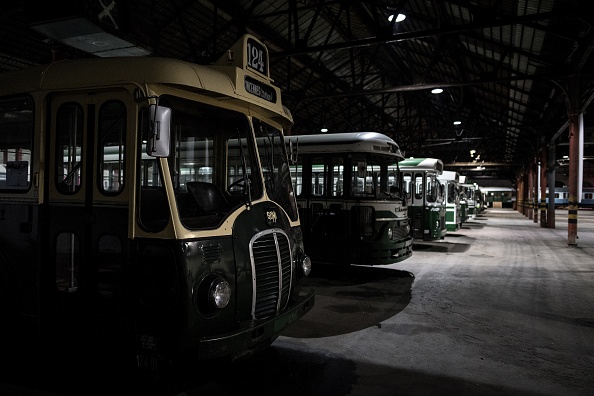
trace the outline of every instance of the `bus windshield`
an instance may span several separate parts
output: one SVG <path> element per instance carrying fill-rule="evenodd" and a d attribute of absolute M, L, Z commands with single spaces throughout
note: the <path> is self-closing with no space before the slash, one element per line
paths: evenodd
<path fill-rule="evenodd" d="M 166 97 L 160 99 L 160 105 L 172 108 L 172 120 L 171 134 L 172 154 L 169 158 L 169 169 L 174 189 L 180 221 L 187 229 L 198 229 L 216 226 L 234 209 L 262 197 L 263 191 L 255 153 L 255 148 L 248 137 L 251 133 L 247 116 L 231 111 L 177 98 Z"/>
<path fill-rule="evenodd" d="M 439 203 L 443 202 L 443 193 L 441 185 L 438 181 L 436 175 L 428 175 L 427 179 L 426 194 L 426 198 L 427 202 L 434 203 Z"/>
<path fill-rule="evenodd" d="M 352 190 L 352 196 L 359 197 L 364 196 L 378 199 L 401 200 L 402 182 L 401 174 L 398 169 L 398 164 L 394 162 L 394 158 L 390 156 L 369 154 L 365 155 L 353 155 L 353 168 L 352 173 L 353 177 Z"/>
<path fill-rule="evenodd" d="M 261 164 L 267 193 L 271 199 L 279 204 L 287 213 L 290 219 L 294 221 L 298 218 L 298 211 L 294 195 L 291 179 L 290 171 L 285 149 L 284 138 L 281 131 L 264 122 L 254 118 L 253 121 Z"/>

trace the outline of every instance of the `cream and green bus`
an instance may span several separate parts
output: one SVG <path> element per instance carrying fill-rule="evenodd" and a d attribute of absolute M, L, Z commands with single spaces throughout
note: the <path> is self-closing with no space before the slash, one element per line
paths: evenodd
<path fill-rule="evenodd" d="M 446 220 L 446 208 L 444 187 L 437 177 L 443 173 L 443 163 L 440 159 L 432 158 L 408 158 L 399 163 L 400 169 L 403 173 L 404 184 L 408 203 L 409 216 L 411 221 L 411 234 L 414 239 L 427 241 L 443 239 L 447 233 Z"/>
<path fill-rule="evenodd" d="M 315 292 L 301 287 L 312 266 L 305 251 L 282 131 L 292 125 L 292 114 L 282 105 L 280 89 L 271 84 L 266 47 L 256 38 L 247 34 L 215 65 L 205 66 L 166 58 L 98 58 L 62 61 L 0 75 L 0 306 L 2 339 L 18 349 L 17 337 L 29 344 L 37 340 L 41 348 L 57 346 L 60 352 L 112 359 L 120 353 L 134 366 L 157 371 L 184 361 L 242 358 L 271 344 L 281 332 L 313 308 Z"/>
<path fill-rule="evenodd" d="M 461 190 L 461 195 L 463 196 L 466 203 L 466 212 L 465 221 L 473 220 L 477 214 L 477 195 L 476 193 L 479 186 L 475 183 L 471 183 L 466 176 L 460 176 L 460 181 L 459 185 Z"/>
<path fill-rule="evenodd" d="M 307 135 L 290 135 L 285 138 L 295 161 L 292 173 L 306 246 L 313 262 L 344 265 L 356 264 L 371 265 L 384 265 L 399 262 L 412 257 L 412 239 L 409 234 L 409 221 L 402 183 L 402 176 L 398 168 L 403 156 L 396 142 L 388 136 L 375 132 L 347 132 L 342 133 Z"/>
<path fill-rule="evenodd" d="M 459 172 L 444 170 L 441 175 L 438 176 L 438 180 L 443 183 L 444 187 L 446 207 L 446 227 L 448 231 L 456 231 L 462 228 L 461 204 L 460 201 Z"/>

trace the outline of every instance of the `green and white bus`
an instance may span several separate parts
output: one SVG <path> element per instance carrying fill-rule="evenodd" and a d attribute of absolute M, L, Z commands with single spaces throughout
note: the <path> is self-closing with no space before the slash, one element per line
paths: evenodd
<path fill-rule="evenodd" d="M 466 176 L 460 176 L 460 184 L 461 194 L 464 198 L 466 202 L 466 217 L 465 221 L 472 220 L 476 217 L 477 211 L 477 190 L 478 186 L 476 183 L 472 183 L 468 181 Z"/>
<path fill-rule="evenodd" d="M 409 214 L 411 221 L 411 235 L 414 239 L 430 241 L 443 239 L 447 233 L 446 220 L 446 208 L 444 187 L 437 177 L 443 173 L 443 163 L 440 159 L 432 158 L 409 158 L 400 162 L 399 166 L 402 173 L 406 192 Z"/>
<path fill-rule="evenodd" d="M 0 180 L 0 305 L 2 341 L 18 348 L 16 339 L 65 354 L 130 362 L 130 366 L 158 371 L 181 362 L 242 358 L 271 344 L 281 332 L 313 308 L 315 293 L 300 286 L 312 267 L 304 249 L 300 220 L 290 178 L 283 131 L 292 125 L 292 116 L 282 104 L 280 90 L 270 83 L 267 48 L 253 36 L 245 35 L 216 65 L 204 66 L 178 60 L 152 57 L 106 58 L 67 60 L 0 75 L 0 167 L 6 170 Z"/>
<path fill-rule="evenodd" d="M 305 243 L 312 261 L 330 264 L 343 264 L 385 265 L 408 259 L 412 254 L 412 239 L 409 235 L 409 219 L 398 164 L 403 158 L 398 145 L 388 136 L 374 132 L 349 132 L 345 133 L 287 136 L 286 141 L 295 162 L 292 168 L 292 175 L 299 207 Z"/>
<path fill-rule="evenodd" d="M 448 231 L 456 231 L 460 229 L 462 225 L 461 209 L 459 187 L 459 172 L 451 171 L 444 170 L 437 178 L 443 183 L 445 191 L 446 213 L 446 227 Z"/>

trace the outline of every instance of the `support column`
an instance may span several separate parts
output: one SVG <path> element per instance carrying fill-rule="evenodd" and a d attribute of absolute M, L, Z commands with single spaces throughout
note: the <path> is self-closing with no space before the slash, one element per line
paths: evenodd
<path fill-rule="evenodd" d="M 580 153 L 580 140 L 579 111 L 578 107 L 579 99 L 579 93 L 577 77 L 572 77 L 569 82 L 568 99 L 569 107 L 569 169 L 568 192 L 568 245 L 573 246 L 577 246 L 578 214 L 578 191 Z"/>
<path fill-rule="evenodd" d="M 539 158 L 535 157 L 532 166 L 532 177 L 533 181 L 532 198 L 532 218 L 534 223 L 538 223 L 539 207 L 539 189 L 540 183 L 539 185 L 540 176 L 538 164 L 538 159 Z"/>
<path fill-rule="evenodd" d="M 523 172 L 518 181 L 518 187 L 519 185 L 518 192 L 518 212 L 524 214 L 524 196 L 525 184 L 526 186 L 524 174 Z"/>
<path fill-rule="evenodd" d="M 523 202 L 522 204 L 523 196 L 523 174 L 522 174 L 517 177 L 517 182 L 516 203 L 516 208 L 515 208 L 518 212 L 523 214 Z"/>
<path fill-rule="evenodd" d="M 546 197 L 547 177 L 546 179 L 547 157 L 547 146 L 543 143 L 541 147 L 540 156 L 539 166 L 540 176 L 540 200 L 539 204 L 540 216 L 540 223 L 541 227 L 546 228 L 547 226 L 547 216 Z"/>
<path fill-rule="evenodd" d="M 556 149 L 555 145 L 552 141 L 548 147 L 548 159 L 547 163 L 546 172 L 547 184 L 549 188 L 548 197 L 547 224 L 547 228 L 551 228 L 554 229 L 556 225 L 555 222 L 555 213 L 554 194 L 556 178 L 555 176 L 556 168 Z"/>
<path fill-rule="evenodd" d="M 569 114 L 569 169 L 568 192 L 568 245 L 577 245 L 578 213 L 578 196 L 579 148 L 579 129 L 578 114 Z"/>
<path fill-rule="evenodd" d="M 528 217 L 530 213 L 530 190 L 531 186 L 530 173 L 530 169 L 528 168 L 523 176 L 523 212 L 524 216 Z"/>
<path fill-rule="evenodd" d="M 532 206 L 533 200 L 534 177 L 532 162 L 528 168 L 527 175 L 527 180 L 526 203 L 526 208 L 525 213 L 529 220 L 533 218 L 533 204 Z"/>

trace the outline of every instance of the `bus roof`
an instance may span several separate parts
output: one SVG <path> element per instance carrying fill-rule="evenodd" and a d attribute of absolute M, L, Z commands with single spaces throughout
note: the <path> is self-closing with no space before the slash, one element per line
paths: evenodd
<path fill-rule="evenodd" d="M 434 158 L 415 158 L 411 157 L 400 162 L 398 167 L 402 170 L 423 170 L 427 171 L 432 170 L 436 171 L 438 174 L 442 174 L 443 170 L 443 164 L 442 160 Z"/>
<path fill-rule="evenodd" d="M 383 134 L 376 132 L 345 132 L 343 133 L 302 135 L 289 135 L 285 137 L 285 141 L 297 145 L 300 152 L 314 153 L 337 152 L 377 152 L 387 154 L 391 154 L 399 157 L 399 161 L 404 158 L 397 143 L 391 138 Z"/>
<path fill-rule="evenodd" d="M 150 57 L 113 57 L 111 58 L 93 58 L 65 60 L 12 72 L 0 73 L 0 95 L 7 95 L 39 91 L 61 90 L 95 88 L 133 83 L 142 86 L 146 84 L 162 84 L 201 93 L 211 97 L 228 100 L 235 99 L 272 113 L 271 117 L 280 118 L 280 124 L 292 124 L 292 117 L 287 108 L 282 105 L 280 89 L 270 84 L 259 76 L 234 66 L 205 66 L 170 58 Z M 258 90 L 248 91 L 248 81 L 257 85 Z M 258 96 L 255 92 L 265 92 L 268 94 Z"/>
<path fill-rule="evenodd" d="M 512 187 L 499 187 L 493 186 L 491 187 L 480 187 L 481 191 L 486 193 L 495 192 L 513 192 L 516 190 Z"/>
<path fill-rule="evenodd" d="M 452 180 L 458 182 L 459 182 L 459 173 L 454 171 L 452 171 L 444 170 L 441 175 L 438 176 L 438 179 L 443 180 Z"/>

